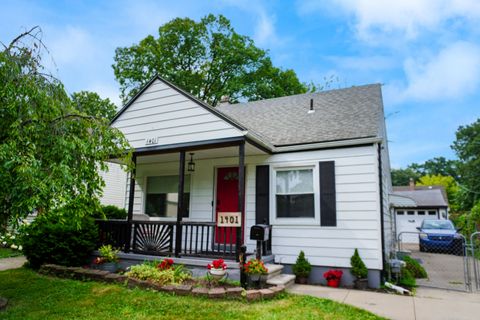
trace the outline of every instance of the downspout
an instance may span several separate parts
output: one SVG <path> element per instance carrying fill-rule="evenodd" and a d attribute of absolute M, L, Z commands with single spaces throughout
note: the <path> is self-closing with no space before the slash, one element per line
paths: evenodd
<path fill-rule="evenodd" d="M 380 213 L 381 233 L 381 237 L 382 259 L 381 283 L 385 283 L 385 248 L 384 243 L 385 245 L 384 226 L 384 221 L 383 188 L 383 170 L 382 165 L 381 148 L 381 143 L 378 143 L 378 164 L 379 182 L 380 198 L 379 196 L 380 204 Z"/>

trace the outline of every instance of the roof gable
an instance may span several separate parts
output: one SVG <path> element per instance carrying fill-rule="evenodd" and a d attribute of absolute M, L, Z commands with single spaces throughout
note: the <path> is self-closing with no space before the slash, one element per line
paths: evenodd
<path fill-rule="evenodd" d="M 111 122 L 111 126 L 119 129 L 134 148 L 175 144 L 198 141 L 240 137 L 244 135 L 244 128 L 240 125 L 184 91 L 165 80 L 157 76 L 150 81 L 144 88 L 123 107 Z"/>

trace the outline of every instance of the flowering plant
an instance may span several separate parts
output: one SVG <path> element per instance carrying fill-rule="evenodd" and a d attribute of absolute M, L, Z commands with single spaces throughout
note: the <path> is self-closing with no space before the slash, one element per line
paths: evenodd
<path fill-rule="evenodd" d="M 98 264 L 114 262 L 118 262 L 119 258 L 118 256 L 119 250 L 115 250 L 111 245 L 104 245 L 99 248 L 100 258 L 104 261 Z"/>
<path fill-rule="evenodd" d="M 158 269 L 161 270 L 166 270 L 171 269 L 174 263 L 173 259 L 169 258 L 165 258 L 167 259 L 163 259 L 157 266 Z"/>
<path fill-rule="evenodd" d="M 93 260 L 93 264 L 98 265 L 104 264 L 107 261 L 102 257 L 97 257 Z"/>
<path fill-rule="evenodd" d="M 224 261 L 223 259 L 219 259 L 212 261 L 212 264 L 208 264 L 207 267 L 207 269 L 221 269 L 225 270 L 227 269 L 227 265 Z"/>
<path fill-rule="evenodd" d="M 340 280 L 343 274 L 343 271 L 341 270 L 329 270 L 323 274 L 323 276 L 327 281 L 332 280 Z"/>
<path fill-rule="evenodd" d="M 262 261 L 258 259 L 250 259 L 245 265 L 244 263 L 244 267 L 245 273 L 250 274 L 266 274 L 268 273 L 268 269 L 267 269 Z"/>

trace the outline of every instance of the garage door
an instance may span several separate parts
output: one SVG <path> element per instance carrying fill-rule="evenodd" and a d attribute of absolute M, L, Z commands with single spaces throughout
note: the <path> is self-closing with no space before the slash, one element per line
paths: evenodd
<path fill-rule="evenodd" d="M 417 227 L 420 227 L 424 219 L 438 219 L 437 212 L 436 210 L 396 210 L 397 237 L 398 238 L 399 234 L 404 233 L 401 237 L 402 242 L 409 243 L 418 243 L 418 234 L 408 234 L 408 232 L 416 233 L 418 232 Z"/>

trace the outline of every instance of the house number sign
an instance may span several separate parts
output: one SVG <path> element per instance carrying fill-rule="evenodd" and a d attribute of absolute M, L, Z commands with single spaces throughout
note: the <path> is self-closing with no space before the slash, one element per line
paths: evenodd
<path fill-rule="evenodd" d="M 217 226 L 220 227 L 241 227 L 241 212 L 218 212 L 217 222 Z"/>
<path fill-rule="evenodd" d="M 151 138 L 146 138 L 145 141 L 145 145 L 153 145 L 158 144 L 159 138 L 160 137 L 149 137 Z"/>

